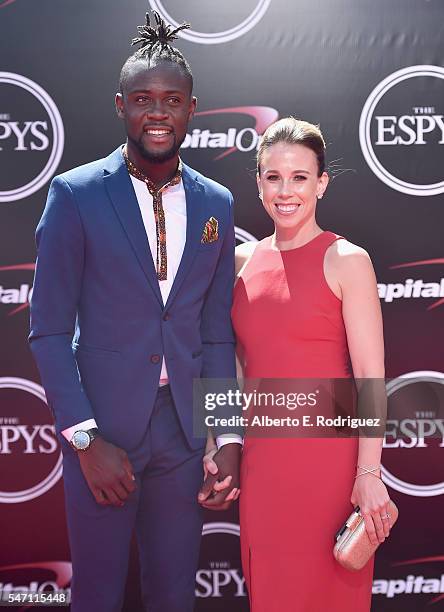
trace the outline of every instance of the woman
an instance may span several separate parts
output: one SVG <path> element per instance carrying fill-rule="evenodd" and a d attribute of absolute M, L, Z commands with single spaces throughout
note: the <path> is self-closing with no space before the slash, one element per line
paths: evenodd
<path fill-rule="evenodd" d="M 325 144 L 320 130 L 313 124 L 287 117 L 270 126 L 264 134 L 257 156 L 257 182 L 260 198 L 275 227 L 274 234 L 259 242 L 238 247 L 236 256 L 238 273 L 232 313 L 245 378 L 383 378 L 384 374 L 384 356 L 381 314 L 374 272 L 367 252 L 335 234 L 321 229 L 315 218 L 317 201 L 323 197 L 329 181 L 325 168 Z M 334 560 L 332 553 L 335 532 L 355 506 L 360 506 L 371 542 L 382 542 L 389 533 L 388 493 L 380 477 L 381 438 L 270 438 L 250 437 L 246 435 L 242 463 L 240 511 L 242 558 L 252 612 L 361 612 L 370 610 L 373 561 L 357 573 L 348 572 Z"/>

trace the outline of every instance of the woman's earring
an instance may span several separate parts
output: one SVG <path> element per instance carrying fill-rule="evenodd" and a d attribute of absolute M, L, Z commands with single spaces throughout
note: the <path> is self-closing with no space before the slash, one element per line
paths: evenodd
<path fill-rule="evenodd" d="M 260 191 L 258 194 L 259 199 L 262 200 L 262 194 Z"/>
<path fill-rule="evenodd" d="M 317 195 L 317 199 L 322 199 L 323 195 L 323 193 L 318 193 Z"/>

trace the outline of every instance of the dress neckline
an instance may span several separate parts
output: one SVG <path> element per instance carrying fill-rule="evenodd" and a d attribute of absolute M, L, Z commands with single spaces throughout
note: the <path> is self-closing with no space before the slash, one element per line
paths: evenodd
<path fill-rule="evenodd" d="M 326 230 L 324 230 L 315 236 L 304 244 L 297 247 L 294 247 L 290 249 L 279 249 L 271 247 L 271 243 L 273 236 L 268 237 L 270 251 L 271 250 L 275 252 L 281 254 L 289 253 L 295 251 L 299 251 L 311 245 L 316 241 L 322 236 L 326 234 L 331 233 Z"/>

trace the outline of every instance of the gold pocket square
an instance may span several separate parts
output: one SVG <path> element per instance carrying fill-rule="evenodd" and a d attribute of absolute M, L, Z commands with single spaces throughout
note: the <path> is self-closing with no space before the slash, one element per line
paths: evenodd
<path fill-rule="evenodd" d="M 204 229 L 201 240 L 201 243 L 205 244 L 217 241 L 219 237 L 218 234 L 218 221 L 215 217 L 210 217 L 206 223 Z"/>

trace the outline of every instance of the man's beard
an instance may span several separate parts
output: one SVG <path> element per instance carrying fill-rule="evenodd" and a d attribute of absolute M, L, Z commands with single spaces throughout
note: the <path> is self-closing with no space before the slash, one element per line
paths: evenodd
<path fill-rule="evenodd" d="M 175 132 L 174 134 L 174 141 L 171 147 L 167 150 L 159 153 L 155 153 L 146 149 L 141 138 L 138 140 L 133 139 L 128 136 L 128 138 L 132 143 L 138 150 L 140 154 L 143 158 L 151 163 L 156 164 L 163 163 L 172 159 L 176 156 L 185 138 L 186 133 L 181 140 L 177 141 Z"/>

